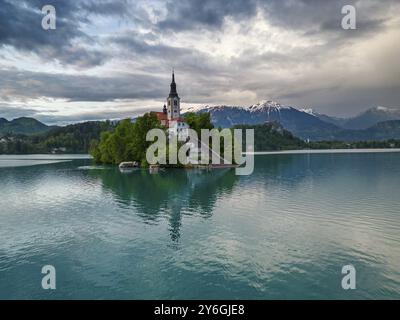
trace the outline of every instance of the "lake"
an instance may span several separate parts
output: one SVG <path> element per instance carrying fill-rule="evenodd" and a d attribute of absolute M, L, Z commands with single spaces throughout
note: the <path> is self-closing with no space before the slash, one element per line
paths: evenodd
<path fill-rule="evenodd" d="M 255 156 L 255 172 L 249 176 L 235 176 L 235 170 L 196 171 L 169 170 L 151 176 L 145 169 L 123 174 L 113 166 L 95 166 L 83 156 L 0 156 L 0 299 L 7 299 L 318 299 L 400 299 L 400 152 L 380 153 L 270 154 Z M 44 265 L 52 265 L 56 268 L 57 290 L 46 291 L 41 288 L 41 270 Z M 356 268 L 356 290 L 342 290 L 342 267 L 350 264 Z"/>

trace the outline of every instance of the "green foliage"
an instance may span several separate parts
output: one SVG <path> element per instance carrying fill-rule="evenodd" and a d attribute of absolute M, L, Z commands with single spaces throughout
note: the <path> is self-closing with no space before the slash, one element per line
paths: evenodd
<path fill-rule="evenodd" d="M 115 164 L 125 161 L 140 161 L 144 166 L 148 165 L 145 158 L 146 151 L 151 142 L 146 142 L 145 138 L 148 131 L 153 128 L 159 128 L 163 129 L 155 114 L 150 113 L 138 118 L 134 124 L 129 120 L 123 120 L 116 128 L 110 121 L 100 122 L 89 122 L 54 128 L 48 132 L 34 135 L 12 134 L 0 134 L 0 154 L 9 154 L 70 153 L 79 153 L 86 154 L 90 151 L 96 162 Z M 302 149 L 343 149 L 366 148 L 400 148 L 400 140 L 342 142 L 344 141 L 321 141 L 308 143 L 294 136 L 275 122 L 262 125 L 248 126 L 238 126 L 234 128 L 255 129 L 255 151 L 268 151 Z M 184 116 L 189 125 L 201 136 L 201 129 L 213 129 L 209 113 L 199 114 L 189 113 Z M 34 122 L 23 118 L 19 121 L 28 126 Z M 0 119 L 0 125 L 9 123 L 6 119 Z M 169 155 L 169 149 L 174 146 L 167 146 L 167 159 Z M 223 156 L 223 141 L 221 141 L 221 153 Z"/>
<path fill-rule="evenodd" d="M 209 113 L 202 113 L 198 114 L 191 112 L 190 113 L 186 113 L 184 116 L 185 120 L 188 124 L 191 129 L 195 130 L 199 138 L 201 135 L 201 129 L 213 129 L 214 127 L 211 121 L 211 117 Z"/>
<path fill-rule="evenodd" d="M 147 166 L 146 153 L 147 149 L 154 142 L 146 142 L 146 136 L 149 130 L 157 128 L 164 129 L 160 123 L 157 117 L 154 113 L 148 113 L 143 116 L 138 118 L 134 124 L 129 120 L 124 120 L 118 125 L 113 133 L 107 132 L 102 135 L 99 143 L 93 142 L 90 152 L 96 162 L 101 163 L 114 164 L 118 164 L 125 161 L 139 161 L 143 167 Z M 201 129 L 212 129 L 213 127 L 209 114 L 205 114 L 197 115 L 193 113 L 185 114 L 185 119 L 188 123 L 190 127 L 194 129 L 200 137 Z M 170 151 L 176 153 L 175 144 L 169 144 L 165 150 L 168 163 Z M 177 147 L 181 146 L 180 142 Z M 178 167 L 181 165 L 175 165 Z"/>
<path fill-rule="evenodd" d="M 23 118 L 18 118 L 8 122 L 5 118 L 0 118 L 0 135 L 16 135 L 23 134 L 25 135 L 42 133 L 47 132 L 54 128 L 47 126 L 34 118 L 22 117 Z"/>
<path fill-rule="evenodd" d="M 334 141 L 320 141 L 308 143 L 294 136 L 289 132 L 285 130 L 277 123 L 269 123 L 262 125 L 252 125 L 254 126 L 246 125 L 236 126 L 233 128 L 248 129 L 255 129 L 254 133 L 255 151 L 269 151 L 290 150 L 313 149 L 352 149 L 369 148 L 373 149 L 380 148 L 400 148 L 400 140 L 372 141 L 358 141 L 354 142 Z"/>
<path fill-rule="evenodd" d="M 269 123 L 262 125 L 252 125 L 254 126 L 246 125 L 236 126 L 233 128 L 246 129 L 254 129 L 254 133 L 255 151 L 268 151 L 291 150 L 314 149 L 349 149 L 372 148 L 370 149 L 379 148 L 400 148 L 400 140 L 372 141 L 359 141 L 355 142 L 333 141 L 320 141 L 308 143 L 294 136 L 288 131 L 284 130 L 278 123 Z"/>
<path fill-rule="evenodd" d="M 288 131 L 283 129 L 279 124 L 275 123 L 270 123 L 266 124 L 249 126 L 251 125 L 243 125 L 235 126 L 234 129 L 254 129 L 254 151 L 270 151 L 285 150 L 304 149 L 308 147 L 306 143 L 302 140 L 294 136 Z M 245 150 L 245 141 L 243 138 L 243 150 Z M 244 132 L 242 136 L 245 136 Z"/>
<path fill-rule="evenodd" d="M 101 138 L 99 143 L 93 141 L 90 149 L 90 153 L 93 157 L 95 161 L 99 163 L 116 164 L 126 161 L 140 161 L 144 167 L 147 163 L 146 158 L 146 150 L 153 142 L 146 142 L 146 135 L 149 130 L 162 127 L 156 115 L 152 113 L 148 113 L 143 116 L 138 118 L 134 124 L 129 119 L 121 121 L 114 131 L 115 132 L 105 132 L 101 134 Z"/>
<path fill-rule="evenodd" d="M 104 122 L 89 122 L 55 128 L 50 131 L 45 133 L 27 136 L 25 135 L 16 135 L 8 134 L 0 137 L 0 154 L 28 154 L 43 153 L 43 154 L 55 152 L 56 153 L 70 153 L 81 154 L 88 153 L 90 145 L 94 143 L 93 140 L 99 140 L 101 132 L 113 130 L 113 125 L 108 121 Z"/>
<path fill-rule="evenodd" d="M 391 140 L 379 141 L 358 141 L 354 142 L 332 141 L 325 141 L 311 142 L 308 147 L 311 149 L 366 149 L 389 148 L 400 148 L 400 140 L 390 139 Z"/>

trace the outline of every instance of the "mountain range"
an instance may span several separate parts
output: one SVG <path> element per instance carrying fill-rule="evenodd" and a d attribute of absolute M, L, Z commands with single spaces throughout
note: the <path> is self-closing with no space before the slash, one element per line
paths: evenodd
<path fill-rule="evenodd" d="M 322 120 L 326 122 L 334 124 L 339 127 L 352 130 L 366 129 L 375 125 L 380 122 L 395 120 L 400 120 L 400 108 L 391 108 L 379 106 L 377 107 L 371 108 L 357 115 L 357 116 L 346 119 L 346 118 L 333 117 L 318 113 L 314 113 L 312 109 L 303 109 L 301 110 L 317 117 Z"/>
<path fill-rule="evenodd" d="M 276 102 L 270 101 L 263 101 L 249 107 L 235 106 L 216 106 L 194 107 L 187 108 L 185 111 L 199 113 L 207 112 L 211 114 L 212 121 L 216 127 L 228 128 L 237 125 L 256 125 L 271 122 L 278 122 L 286 129 L 302 139 L 315 141 L 324 140 L 341 140 L 346 141 L 371 140 L 400 139 L 400 120 L 400 109 L 380 107 L 372 108 L 354 117 L 346 119 L 333 117 L 317 113 L 310 109 L 300 109 L 289 106 L 284 106 Z"/>
<path fill-rule="evenodd" d="M 217 127 L 228 128 L 239 125 L 256 125 L 274 122 L 279 123 L 285 129 L 303 140 L 318 141 L 324 140 L 357 141 L 366 141 L 396 139 L 400 139 L 400 109 L 381 107 L 377 107 L 369 109 L 352 118 L 337 118 L 315 112 L 311 109 L 302 109 L 289 106 L 284 106 L 274 101 L 263 101 L 248 107 L 238 106 L 210 106 L 190 107 L 183 110 L 183 112 L 210 113 L 213 124 Z M 9 121 L 0 117 L 0 137 L 9 134 L 22 134 L 26 135 L 46 133 L 58 126 L 48 126 L 33 118 L 22 117 Z"/>
<path fill-rule="evenodd" d="M 9 121 L 3 118 L 0 118 L 0 135 L 9 134 L 25 134 L 27 135 L 47 132 L 56 127 L 52 126 L 48 126 L 37 120 L 33 118 L 22 117 Z"/>

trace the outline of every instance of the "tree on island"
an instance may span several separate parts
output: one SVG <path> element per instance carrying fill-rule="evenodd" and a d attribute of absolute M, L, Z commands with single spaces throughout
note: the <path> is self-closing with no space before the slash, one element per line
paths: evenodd
<path fill-rule="evenodd" d="M 99 141 L 94 140 L 91 142 L 90 153 L 93 157 L 95 162 L 107 164 L 118 164 L 127 161 L 136 161 L 140 162 L 142 166 L 147 166 L 146 153 L 147 149 L 153 142 L 146 141 L 146 134 L 152 129 L 157 129 L 168 130 L 160 122 L 155 114 L 150 112 L 136 119 L 134 123 L 129 119 L 124 120 L 119 123 L 113 132 L 107 131 L 102 133 Z M 213 127 L 209 114 L 201 114 L 189 113 L 184 115 L 185 120 L 189 125 L 193 129 L 200 135 L 201 129 L 212 129 Z M 167 148 L 174 147 L 167 145 Z M 169 154 L 168 149 L 166 154 Z"/>
<path fill-rule="evenodd" d="M 201 135 L 201 129 L 208 129 L 210 130 L 214 128 L 214 126 L 211 121 L 211 117 L 209 113 L 204 113 L 198 114 L 191 112 L 184 114 L 184 116 L 185 120 L 188 124 L 191 129 L 195 130 L 198 136 L 200 137 Z"/>
<path fill-rule="evenodd" d="M 146 135 L 149 130 L 157 128 L 165 129 L 161 124 L 156 115 L 152 113 L 146 113 L 143 117 L 138 117 L 134 123 L 129 119 L 124 120 L 119 123 L 113 132 L 106 131 L 101 134 L 100 142 L 93 140 L 91 144 L 90 153 L 93 157 L 95 162 L 107 164 L 118 164 L 124 161 L 137 161 L 145 165 L 147 164 L 146 157 L 146 151 L 152 142 L 146 142 Z"/>

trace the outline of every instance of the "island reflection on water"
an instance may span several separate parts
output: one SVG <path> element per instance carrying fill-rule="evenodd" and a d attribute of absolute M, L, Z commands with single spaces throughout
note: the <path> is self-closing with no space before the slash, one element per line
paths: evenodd
<path fill-rule="evenodd" d="M 152 175 L 145 169 L 123 174 L 115 166 L 97 166 L 84 159 L 43 165 L 0 168 L 0 274 L 0 298 L 14 298 L 137 299 L 295 299 L 400 298 L 400 224 L 398 191 L 400 187 L 400 153 L 365 154 L 312 154 L 256 156 L 254 173 L 249 176 L 236 176 L 234 170 L 197 171 L 193 170 L 168 170 Z M 58 287 L 55 292 L 45 292 L 40 288 L 41 266 L 51 264 L 57 267 Z M 352 263 L 357 269 L 357 290 L 350 292 L 341 289 L 341 267 Z"/>
<path fill-rule="evenodd" d="M 138 215 L 147 223 L 151 223 L 157 220 L 161 216 L 167 215 L 169 221 L 171 240 L 178 243 L 180 236 L 180 230 L 182 223 L 182 215 L 190 215 L 194 211 L 206 219 L 212 216 L 215 203 L 219 198 L 231 193 L 238 179 L 234 170 L 216 170 L 212 171 L 204 170 L 190 170 L 172 169 L 167 171 L 161 171 L 157 174 L 151 174 L 146 170 L 139 170 L 128 173 L 123 173 L 115 168 L 109 168 L 105 170 L 103 169 L 97 170 L 90 170 L 89 175 L 91 177 L 101 179 L 103 187 L 112 192 L 118 205 L 123 208 L 128 208 L 134 206 Z"/>

